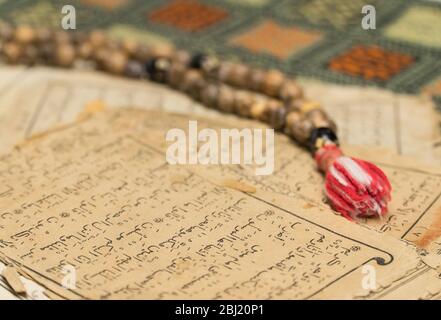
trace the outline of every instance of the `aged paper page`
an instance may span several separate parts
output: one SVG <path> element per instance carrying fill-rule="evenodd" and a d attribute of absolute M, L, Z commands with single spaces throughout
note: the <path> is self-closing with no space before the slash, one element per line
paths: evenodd
<path fill-rule="evenodd" d="M 135 122 L 146 123 L 153 118 L 149 113 L 122 111 L 95 117 L 59 132 L 41 137 L 2 159 L 0 171 L 4 188 L 0 194 L 0 251 L 4 258 L 33 275 L 37 281 L 62 284 L 64 277 L 63 268 L 69 265 L 75 268 L 77 288 L 69 290 L 79 298 L 304 298 L 344 298 L 363 297 L 371 292 L 362 287 L 363 266 L 368 264 L 376 268 L 378 285 L 386 287 L 425 265 L 411 245 L 363 228 L 336 216 L 326 206 L 314 206 L 300 197 L 285 201 L 286 197 L 259 189 L 251 195 L 217 184 L 222 177 L 215 172 L 199 174 L 193 168 L 167 165 L 162 150 L 137 138 L 145 127 L 138 127 Z M 119 130 L 108 132 L 104 138 L 100 131 L 110 124 Z M 52 289 L 62 294 L 63 290 Z"/>

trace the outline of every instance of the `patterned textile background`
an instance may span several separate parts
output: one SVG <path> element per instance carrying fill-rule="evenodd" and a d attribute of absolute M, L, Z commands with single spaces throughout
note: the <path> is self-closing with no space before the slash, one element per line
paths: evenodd
<path fill-rule="evenodd" d="M 0 0 L 0 19 L 14 22 L 59 27 L 62 15 L 61 6 L 71 3 L 77 10 L 77 29 L 84 30 L 95 28 L 107 29 L 114 36 L 129 36 L 143 39 L 147 42 L 173 43 L 193 51 L 208 51 L 230 59 L 243 60 L 255 65 L 265 67 L 276 67 L 290 74 L 306 76 L 337 83 L 385 87 L 396 92 L 417 93 L 422 92 L 432 95 L 441 111 L 441 0 L 236 0 L 171 0 L 167 1 L 151 0 Z M 361 25 L 361 8 L 368 3 L 376 7 L 376 30 L 362 30 Z"/>

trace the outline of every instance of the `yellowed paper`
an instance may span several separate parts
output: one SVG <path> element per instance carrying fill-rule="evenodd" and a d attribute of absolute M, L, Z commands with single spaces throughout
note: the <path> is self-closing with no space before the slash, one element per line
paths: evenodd
<path fill-rule="evenodd" d="M 309 189 L 293 191 L 292 197 L 267 191 L 264 184 L 256 185 L 256 193 L 247 193 L 220 185 L 224 178 L 237 179 L 234 170 L 223 172 L 224 166 L 210 171 L 197 168 L 166 165 L 160 143 L 149 142 L 167 121 L 173 121 L 169 126 L 177 124 L 176 119 L 168 115 L 152 117 L 152 113 L 126 110 L 99 115 L 59 132 L 41 137 L 2 159 L 0 170 L 5 188 L 1 191 L 0 251 L 3 256 L 31 272 L 37 281 L 54 284 L 53 291 L 63 293 L 62 284 L 66 284 L 66 265 L 75 269 L 75 288 L 67 289 L 79 298 L 291 298 L 362 298 L 384 289 L 425 267 L 425 262 L 410 244 L 364 228 L 334 215 L 327 206 L 309 201 Z M 365 289 L 363 283 L 365 266 L 375 268 L 377 287 Z M 151 121 L 157 125 L 149 128 Z M 106 130 L 105 138 L 100 130 Z"/>

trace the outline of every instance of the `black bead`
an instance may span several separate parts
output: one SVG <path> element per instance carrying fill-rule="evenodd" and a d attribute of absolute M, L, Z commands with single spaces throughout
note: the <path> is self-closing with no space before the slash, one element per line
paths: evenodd
<path fill-rule="evenodd" d="M 332 129 L 325 127 L 321 127 L 317 128 L 314 128 L 311 133 L 309 140 L 309 148 L 313 154 L 317 151 L 316 143 L 318 139 L 322 139 L 327 143 L 332 143 L 336 145 L 339 145 L 338 138 L 336 134 Z"/>
<path fill-rule="evenodd" d="M 199 54 L 196 54 L 191 58 L 190 65 L 191 68 L 200 69 L 202 68 L 204 62 L 207 58 L 207 55 L 202 53 L 197 53 Z"/>
<path fill-rule="evenodd" d="M 155 58 L 148 60 L 145 65 L 145 70 L 149 76 L 150 79 L 154 81 L 163 83 L 167 81 L 169 68 L 170 68 L 170 62 L 168 59 L 164 58 Z"/>

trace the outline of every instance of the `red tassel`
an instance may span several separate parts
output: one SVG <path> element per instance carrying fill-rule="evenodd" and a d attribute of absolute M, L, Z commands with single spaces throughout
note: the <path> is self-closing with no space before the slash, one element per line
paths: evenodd
<path fill-rule="evenodd" d="M 326 145 L 316 152 L 315 157 L 319 168 L 326 173 L 326 184 L 325 182 L 326 193 L 333 208 L 345 217 L 349 219 L 370 217 L 375 216 L 381 217 L 387 214 L 387 205 L 391 198 L 391 186 L 385 174 L 376 166 L 368 162 L 362 160 L 344 156 L 338 146 L 334 145 Z"/>

